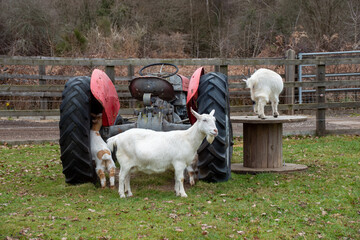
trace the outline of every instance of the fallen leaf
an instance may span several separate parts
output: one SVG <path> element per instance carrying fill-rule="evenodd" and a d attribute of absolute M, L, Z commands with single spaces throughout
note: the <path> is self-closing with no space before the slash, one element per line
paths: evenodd
<path fill-rule="evenodd" d="M 245 232 L 243 231 L 237 231 L 237 233 L 241 235 L 245 234 Z"/>

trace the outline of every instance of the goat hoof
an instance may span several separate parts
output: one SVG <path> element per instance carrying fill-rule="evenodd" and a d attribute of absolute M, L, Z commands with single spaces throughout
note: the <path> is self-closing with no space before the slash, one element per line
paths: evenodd
<path fill-rule="evenodd" d="M 125 194 L 120 194 L 120 198 L 126 198 Z"/>
<path fill-rule="evenodd" d="M 115 189 L 115 186 L 110 186 L 110 189 Z"/>
<path fill-rule="evenodd" d="M 179 195 L 182 197 L 186 197 L 185 198 L 189 196 L 185 193 Z"/>

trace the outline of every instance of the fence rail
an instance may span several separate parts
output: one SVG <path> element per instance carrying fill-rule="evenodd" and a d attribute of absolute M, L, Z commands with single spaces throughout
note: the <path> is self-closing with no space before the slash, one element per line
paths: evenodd
<path fill-rule="evenodd" d="M 32 57 L 14 57 L 0 56 L 0 66 L 9 66 L 13 65 L 22 66 L 39 66 L 39 70 L 38 74 L 23 74 L 0 72 L 0 99 L 5 99 L 8 97 L 37 97 L 41 99 L 41 108 L 33 110 L 0 110 L 0 117 L 37 116 L 59 116 L 59 109 L 49 109 L 47 102 L 50 98 L 60 98 L 64 87 L 63 84 L 50 85 L 46 82 L 66 81 L 73 76 L 51 75 L 46 75 L 45 66 L 70 66 L 105 67 L 105 71 L 113 81 L 120 82 L 120 84 L 116 84 L 116 88 L 121 99 L 130 99 L 130 95 L 127 82 L 133 78 L 135 66 L 142 66 L 156 62 L 165 63 L 171 63 L 181 66 L 214 66 L 215 70 L 223 73 L 229 76 L 230 97 L 235 99 L 244 95 L 249 99 L 249 91 L 245 89 L 245 83 L 241 82 L 241 75 L 229 75 L 229 68 L 232 66 L 247 66 L 251 67 L 268 66 L 285 66 L 285 74 L 281 74 L 285 77 L 284 87 L 285 87 L 283 103 L 279 105 L 279 110 L 285 111 L 291 114 L 298 110 L 316 110 L 318 118 L 317 133 L 321 135 L 325 134 L 325 113 L 326 109 L 338 108 L 360 108 L 360 102 L 356 99 L 353 101 L 331 102 L 326 102 L 326 88 L 333 87 L 341 89 L 345 87 L 360 87 L 360 79 L 355 79 L 337 81 L 331 80 L 326 81 L 325 77 L 325 66 L 332 65 L 360 65 L 360 56 L 343 57 L 339 58 L 329 57 L 310 59 L 295 59 L 295 55 L 293 51 L 289 50 L 284 58 L 264 58 L 242 59 L 120 59 L 76 58 Z M 299 65 L 311 65 L 316 65 L 317 72 L 314 76 L 316 81 L 308 82 L 297 82 L 297 69 Z M 299 104 L 295 103 L 296 88 L 308 88 L 315 89 L 315 94 L 317 98 L 315 103 L 309 103 Z M 22 79 L 39 80 L 39 85 L 22 85 L 4 84 L 8 79 Z M 241 105 L 232 102 L 231 107 L 231 112 L 248 112 L 252 111 L 251 105 Z M 128 71 L 126 76 L 115 76 L 115 66 L 126 66 Z M 121 114 L 132 114 L 134 105 L 130 105 L 132 108 L 121 108 Z"/>

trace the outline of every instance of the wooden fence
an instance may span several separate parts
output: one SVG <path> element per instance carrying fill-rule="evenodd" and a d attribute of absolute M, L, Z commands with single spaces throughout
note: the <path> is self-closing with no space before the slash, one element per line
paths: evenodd
<path fill-rule="evenodd" d="M 246 66 L 254 68 L 258 68 L 263 66 L 270 67 L 274 67 L 285 66 L 285 71 L 283 75 L 285 79 L 284 85 L 285 89 L 283 99 L 278 109 L 292 115 L 294 111 L 303 110 L 316 110 L 317 126 L 316 133 L 323 136 L 326 132 L 325 125 L 325 115 L 326 109 L 341 108 L 360 108 L 360 101 L 356 99 L 351 101 L 326 102 L 326 89 L 331 88 L 360 87 L 360 79 L 336 81 L 332 80 L 326 80 L 325 75 L 325 67 L 331 65 L 356 65 L 360 64 L 360 57 L 338 58 L 295 59 L 295 55 L 293 51 L 289 50 L 284 58 L 277 58 L 227 59 L 109 59 L 87 58 L 64 58 L 42 57 L 14 57 L 0 56 L 0 64 L 1 68 L 14 65 L 18 67 L 26 66 L 30 66 L 38 68 L 38 74 L 10 74 L 5 71 L 0 71 L 0 97 L 4 98 L 17 96 L 20 97 L 39 97 L 41 102 L 39 109 L 17 110 L 10 110 L 3 107 L 0 111 L 0 117 L 37 116 L 59 116 L 59 109 L 50 109 L 46 99 L 53 98 L 60 98 L 65 84 L 48 84 L 49 81 L 66 80 L 74 76 L 50 75 L 46 75 L 45 66 L 73 66 L 94 68 L 99 67 L 103 68 L 111 79 L 124 84 L 115 84 L 120 98 L 130 99 L 130 95 L 128 91 L 128 82 L 134 75 L 134 68 L 157 62 L 164 63 L 171 63 L 180 66 L 212 66 L 213 70 L 222 72 L 228 76 L 230 83 L 230 96 L 247 95 L 249 99 L 249 91 L 245 89 L 245 83 L 242 83 L 240 75 L 233 75 L 229 74 L 229 69 L 234 66 Z M 297 82 L 297 65 L 316 65 L 316 76 L 315 81 L 307 82 Z M 295 103 L 296 89 L 300 87 L 305 88 L 316 88 L 316 102 L 299 104 Z M 236 104 L 236 101 L 231 101 L 231 112 L 241 114 L 252 111 L 251 105 Z M 37 85 L 9 84 L 5 84 L 8 79 L 27 79 L 38 80 Z M 127 68 L 127 72 L 126 76 L 116 76 L 115 69 L 118 65 Z M 134 105 L 127 108 L 121 108 L 121 114 L 132 114 Z"/>

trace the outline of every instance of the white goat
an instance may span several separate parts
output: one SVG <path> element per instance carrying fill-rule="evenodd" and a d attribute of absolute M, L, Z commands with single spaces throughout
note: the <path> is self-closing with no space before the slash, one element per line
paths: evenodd
<path fill-rule="evenodd" d="M 175 171 L 175 188 L 176 196 L 187 197 L 183 186 L 184 178 L 184 169 L 192 163 L 199 147 L 205 137 L 209 143 L 212 143 L 218 132 L 216 127 L 214 114 L 216 110 L 212 110 L 209 114 L 204 114 L 200 115 L 191 109 L 192 114 L 197 118 L 196 123 L 187 130 L 178 130 L 166 132 L 158 132 L 147 129 L 131 129 L 108 139 L 107 143 L 111 151 L 113 151 L 115 144 L 117 148 L 116 155 L 120 165 L 119 180 L 119 193 L 121 198 L 125 198 L 126 191 L 128 197 L 132 196 L 130 185 L 130 171 L 141 171 L 149 174 L 163 172 L 172 167 Z"/>
<path fill-rule="evenodd" d="M 271 102 L 273 115 L 275 118 L 279 116 L 278 110 L 279 96 L 283 89 L 283 82 L 281 76 L 272 70 L 261 68 L 256 71 L 251 77 L 244 81 L 246 82 L 247 88 L 250 88 L 251 98 L 255 103 L 254 106 L 254 111 L 258 116 L 260 118 L 265 119 L 264 108 L 266 104 L 270 100 Z"/>
<path fill-rule="evenodd" d="M 115 173 L 116 167 L 112 158 L 111 153 L 107 145 L 102 138 L 99 132 L 102 125 L 102 114 L 96 115 L 92 114 L 93 118 L 92 123 L 93 123 L 92 127 L 90 131 L 90 142 L 92 158 L 96 164 L 96 172 L 100 179 L 101 187 L 104 188 L 106 187 L 106 181 L 105 170 L 108 170 L 109 174 L 110 188 L 115 188 Z"/>

